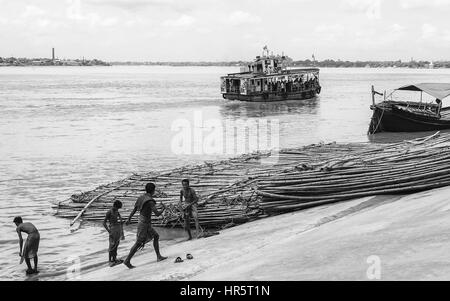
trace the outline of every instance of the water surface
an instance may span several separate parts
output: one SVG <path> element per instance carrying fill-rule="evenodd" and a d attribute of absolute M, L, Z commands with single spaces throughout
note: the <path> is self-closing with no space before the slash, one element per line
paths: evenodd
<path fill-rule="evenodd" d="M 226 157 L 231 154 L 204 154 L 182 155 L 174 153 L 171 145 L 175 134 L 171 127 L 176 120 L 185 119 L 194 123 L 194 115 L 200 113 L 204 120 L 218 120 L 222 123 L 265 119 L 276 120 L 280 126 L 280 147 L 293 147 L 322 142 L 355 142 L 368 141 L 367 131 L 371 115 L 369 108 L 371 103 L 370 88 L 373 83 L 381 91 L 416 82 L 448 82 L 450 70 L 360 69 L 321 69 L 322 94 L 316 99 L 273 103 L 247 103 L 224 100 L 220 94 L 219 76 L 238 71 L 236 67 L 184 67 L 116 66 L 111 67 L 50 67 L 0 68 L 0 228 L 0 280 L 18 280 L 27 279 L 24 275 L 25 265 L 19 266 L 17 235 L 12 221 L 15 215 L 22 215 L 25 220 L 33 222 L 41 232 L 40 258 L 41 274 L 40 279 L 64 279 L 71 256 L 79 257 L 84 270 L 104 263 L 107 256 L 107 235 L 100 225 L 87 224 L 74 233 L 70 233 L 68 220 L 56 218 L 52 206 L 55 202 L 67 199 L 71 194 L 92 189 L 99 185 L 121 179 L 133 173 L 141 173 Z M 183 232 L 164 230 L 162 234 L 165 243 L 173 243 L 185 238 Z M 134 227 L 128 227 L 126 241 L 122 243 L 119 253 L 124 256 L 134 240 Z M 404 134 L 380 134 L 369 141 L 381 142 L 403 139 Z M 148 256 L 155 256 L 149 246 Z"/>

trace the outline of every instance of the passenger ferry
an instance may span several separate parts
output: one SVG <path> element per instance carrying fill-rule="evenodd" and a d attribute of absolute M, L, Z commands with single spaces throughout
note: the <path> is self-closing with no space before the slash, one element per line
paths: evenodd
<path fill-rule="evenodd" d="M 253 63 L 241 68 L 241 73 L 234 73 L 221 77 L 221 92 L 224 99 L 257 102 L 265 102 L 289 100 L 300 100 L 313 98 L 322 91 L 319 81 L 319 68 L 289 69 L 286 56 L 279 56 L 269 55 L 269 50 L 264 46 L 263 56 L 257 56 Z"/>

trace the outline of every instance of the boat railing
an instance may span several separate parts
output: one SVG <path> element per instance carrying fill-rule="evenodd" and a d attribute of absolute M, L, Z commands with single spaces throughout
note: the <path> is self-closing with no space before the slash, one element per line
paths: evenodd
<path fill-rule="evenodd" d="M 228 88 L 227 94 L 228 93 L 234 93 L 239 94 L 240 92 L 240 87 L 232 87 Z"/>
<path fill-rule="evenodd" d="M 278 87 L 277 89 L 271 89 L 270 87 L 267 89 L 253 89 L 251 88 L 247 90 L 247 95 L 259 95 L 265 93 L 272 95 L 282 94 L 287 93 L 307 93 L 311 91 L 315 91 L 319 86 L 320 85 L 310 85 L 308 86 L 298 87 L 289 89 L 283 88 Z"/>

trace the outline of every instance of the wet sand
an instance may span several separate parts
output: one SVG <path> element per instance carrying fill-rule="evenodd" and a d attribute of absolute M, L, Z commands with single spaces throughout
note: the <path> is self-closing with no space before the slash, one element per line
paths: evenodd
<path fill-rule="evenodd" d="M 276 280 L 370 280 L 379 275 L 381 280 L 446 280 L 450 272 L 450 259 L 447 252 L 450 247 L 449 222 L 450 208 L 449 195 L 450 187 L 406 196 L 389 196 L 365 198 L 268 218 L 222 231 L 220 235 L 202 239 L 182 242 L 162 249 L 163 255 L 170 256 L 168 260 L 158 263 L 151 246 L 138 255 L 131 261 L 137 267 L 131 271 L 122 265 L 113 268 L 105 267 L 91 270 L 81 274 L 80 280 Z M 194 260 L 186 260 L 182 263 L 173 263 L 177 255 L 184 259 L 189 252 L 194 256 Z"/>

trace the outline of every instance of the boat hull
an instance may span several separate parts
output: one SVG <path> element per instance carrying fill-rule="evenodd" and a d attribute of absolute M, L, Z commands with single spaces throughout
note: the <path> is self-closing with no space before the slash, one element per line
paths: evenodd
<path fill-rule="evenodd" d="M 285 93 L 281 92 L 267 93 L 261 93 L 248 95 L 244 94 L 224 93 L 223 98 L 230 100 L 236 100 L 250 102 L 271 102 L 291 100 L 304 100 L 313 98 L 317 96 L 320 92 L 320 90 L 311 90 L 307 91 L 293 93 Z"/>
<path fill-rule="evenodd" d="M 371 107 L 373 114 L 369 130 L 369 134 L 375 134 L 381 132 L 413 132 L 432 131 L 450 129 L 450 120 L 448 119 L 426 116 L 404 111 L 393 106 L 388 107 L 375 105 Z"/>

